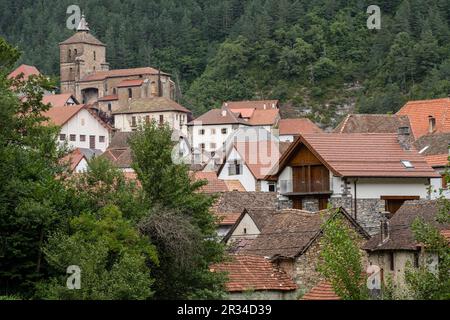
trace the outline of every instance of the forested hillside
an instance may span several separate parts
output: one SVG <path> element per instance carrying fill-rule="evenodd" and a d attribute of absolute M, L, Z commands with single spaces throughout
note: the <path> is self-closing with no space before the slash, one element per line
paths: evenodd
<path fill-rule="evenodd" d="M 93 33 L 108 46 L 108 58 L 112 68 L 152 65 L 172 73 L 179 84 L 182 102 L 197 114 L 220 105 L 223 100 L 262 98 L 278 98 L 282 100 L 284 115 L 295 116 L 304 113 L 325 125 L 335 123 L 343 113 L 354 108 L 360 113 L 395 112 L 406 100 L 447 96 L 450 92 L 450 0 L 381 0 L 377 1 L 349 0 L 230 0 L 221 1 L 201 0 L 112 0 L 88 1 L 64 0 L 60 1 L 0 0 L 0 34 L 24 52 L 20 62 L 35 65 L 45 73 L 57 76 L 59 59 L 58 43 L 72 34 L 65 26 L 67 5 L 78 4 L 85 13 Z M 380 5 L 382 12 L 381 30 L 368 30 L 366 8 L 371 4 Z"/>

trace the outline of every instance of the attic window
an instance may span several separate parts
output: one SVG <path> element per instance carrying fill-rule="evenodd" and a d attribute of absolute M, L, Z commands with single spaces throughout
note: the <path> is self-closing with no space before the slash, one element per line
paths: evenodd
<path fill-rule="evenodd" d="M 414 168 L 413 164 L 408 160 L 401 160 L 401 164 L 402 163 L 404 167 L 409 169 Z"/>

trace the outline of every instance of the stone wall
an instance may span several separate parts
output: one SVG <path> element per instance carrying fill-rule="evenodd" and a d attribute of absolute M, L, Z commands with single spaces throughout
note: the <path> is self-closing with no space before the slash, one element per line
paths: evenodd
<path fill-rule="evenodd" d="M 319 200 L 316 198 L 306 198 L 302 199 L 302 204 L 303 210 L 309 211 L 311 212 L 315 212 L 319 211 Z"/>
<path fill-rule="evenodd" d="M 228 294 L 227 298 L 230 300 L 292 300 L 296 299 L 296 290 L 288 291 L 282 291 L 268 290 L 266 291 L 257 291 L 237 292 L 233 292 Z"/>

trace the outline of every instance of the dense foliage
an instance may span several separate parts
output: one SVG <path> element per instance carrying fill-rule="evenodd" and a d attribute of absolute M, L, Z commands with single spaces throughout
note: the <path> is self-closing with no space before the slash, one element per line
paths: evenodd
<path fill-rule="evenodd" d="M 335 122 L 339 116 L 335 112 L 356 105 L 357 110 L 364 113 L 395 112 L 406 100 L 446 96 L 450 91 L 450 7 L 447 0 L 377 0 L 382 12 L 381 30 L 367 30 L 367 8 L 373 2 L 361 0 L 234 0 L 215 1 L 193 0 L 71 1 L 0 0 L 0 34 L 25 51 L 21 61 L 30 64 L 35 64 L 47 74 L 58 75 L 59 52 L 58 43 L 71 35 L 72 31 L 65 28 L 67 5 L 79 4 L 86 15 L 94 33 L 108 45 L 108 58 L 112 68 L 154 65 L 172 73 L 176 81 L 181 84 L 182 101 L 198 114 L 221 104 L 223 100 L 253 98 L 280 98 L 284 103 L 287 115 L 297 115 L 304 111 L 311 111 L 310 116 L 325 124 Z"/>

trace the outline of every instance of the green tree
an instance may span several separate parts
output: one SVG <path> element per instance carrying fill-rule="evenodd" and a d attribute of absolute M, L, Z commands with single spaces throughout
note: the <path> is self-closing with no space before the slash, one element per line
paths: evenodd
<path fill-rule="evenodd" d="M 334 290 L 339 297 L 346 300 L 363 300 L 367 298 L 367 291 L 362 263 L 362 256 L 356 241 L 357 234 L 345 224 L 342 218 L 336 216 L 329 219 L 323 224 L 323 235 L 321 241 L 321 251 L 320 256 L 322 260 L 319 269 L 325 278 L 331 283 Z"/>
<path fill-rule="evenodd" d="M 216 240 L 215 219 L 210 211 L 214 198 L 198 192 L 199 188 L 204 185 L 204 181 L 192 182 L 187 165 L 173 163 L 172 154 L 174 144 L 171 139 L 172 130 L 166 125 L 160 126 L 153 122 L 145 126 L 134 135 L 130 141 L 133 158 L 133 167 L 145 193 L 145 198 L 152 209 L 148 217 L 142 224 L 141 229 L 158 248 L 160 264 L 158 268 L 152 268 L 152 275 L 155 280 L 155 297 L 160 299 L 217 298 L 223 295 L 223 277 L 209 271 L 209 264 L 220 262 L 223 257 L 223 246 Z"/>
<path fill-rule="evenodd" d="M 112 205 L 108 205 L 94 213 L 84 213 L 77 217 L 72 218 L 70 222 L 71 234 L 57 233 L 51 236 L 45 247 L 45 254 L 50 266 L 59 276 L 38 284 L 37 297 L 43 299 L 69 299 L 86 300 L 149 299 L 153 294 L 151 287 L 153 281 L 150 276 L 150 270 L 149 265 L 157 265 L 158 261 L 156 250 L 144 236 L 140 235 L 132 223 L 124 218 L 118 208 Z M 71 290 L 66 287 L 66 268 L 73 265 L 77 266 L 81 269 L 80 289 Z"/>

